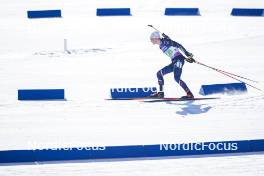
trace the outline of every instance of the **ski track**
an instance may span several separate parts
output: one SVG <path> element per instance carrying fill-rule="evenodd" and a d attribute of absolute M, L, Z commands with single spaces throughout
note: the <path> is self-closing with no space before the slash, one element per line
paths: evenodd
<path fill-rule="evenodd" d="M 153 30 L 145 26 L 152 24 L 183 45 L 192 52 L 197 60 L 214 67 L 257 80 L 260 84 L 253 84 L 263 89 L 264 62 L 263 57 L 264 24 L 263 18 L 231 17 L 230 12 L 233 7 L 249 8 L 264 7 L 263 1 L 255 0 L 233 1 L 211 0 L 195 1 L 197 0 L 183 1 L 158 0 L 133 2 L 125 0 L 109 1 L 74 1 L 42 2 L 30 0 L 22 3 L 18 0 L 10 1 L 5 0 L 0 7 L 0 72 L 0 150 L 16 150 L 30 148 L 29 142 L 35 142 L 46 147 L 106 145 L 133 145 L 184 142 L 238 140 L 263 139 L 264 135 L 264 94 L 249 87 L 247 93 L 230 95 L 211 95 L 221 99 L 200 101 L 147 103 L 136 101 L 104 101 L 108 98 L 110 88 L 119 87 L 144 87 L 157 85 L 156 71 L 169 64 L 169 59 L 156 47 L 149 42 L 149 35 Z M 121 175 L 125 176 L 136 175 L 195 175 L 260 176 L 264 175 L 264 153 L 231 156 L 229 155 L 208 157 L 166 158 L 126 160 L 85 161 L 50 163 L 33 163 L 33 165 L 24 165 L 0 166 L 0 175 L 7 176 L 39 175 L 43 176 L 56 174 L 85 176 L 90 175 Z M 198 65 L 185 63 L 182 77 L 197 97 L 201 97 L 199 93 L 200 84 L 230 83 L 235 81 L 216 72 Z M 36 102 L 32 101 L 17 101 L 17 90 L 23 88 L 65 88 L 67 101 Z M 32 9 L 46 9 L 63 8 L 63 18 L 57 19 L 30 20 L 26 18 L 26 11 Z M 95 9 L 101 7 L 132 7 L 132 17 L 100 18 L 95 16 Z M 173 17 L 163 16 L 165 7 L 175 7 L 176 4 L 183 7 L 200 7 L 202 17 Z M 171 74 L 165 77 L 165 89 L 167 97 L 180 97 L 184 93 L 175 82 Z M 67 39 L 70 54 L 63 52 L 63 39 Z"/>

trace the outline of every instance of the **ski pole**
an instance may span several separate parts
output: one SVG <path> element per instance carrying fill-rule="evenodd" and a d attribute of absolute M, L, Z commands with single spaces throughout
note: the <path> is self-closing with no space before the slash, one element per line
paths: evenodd
<path fill-rule="evenodd" d="M 206 67 L 210 68 L 224 75 L 236 80 L 249 86 L 260 91 L 262 91 L 262 90 L 250 84 L 243 81 L 228 74 L 218 69 L 216 69 L 212 67 L 208 66 L 197 61 L 194 62 L 196 63 Z"/>
<path fill-rule="evenodd" d="M 257 83 L 259 82 L 245 77 L 234 74 L 226 71 L 222 70 L 209 66 L 197 61 L 194 62 L 196 63 L 203 66 L 207 67 L 219 72 L 220 71 L 227 74 L 238 77 L 243 79 Z"/>
<path fill-rule="evenodd" d="M 249 86 L 260 91 L 262 91 L 262 90 L 254 86 L 239 79 L 232 76 L 221 71 L 218 72 L 221 73 L 227 76 L 236 80 Z"/>

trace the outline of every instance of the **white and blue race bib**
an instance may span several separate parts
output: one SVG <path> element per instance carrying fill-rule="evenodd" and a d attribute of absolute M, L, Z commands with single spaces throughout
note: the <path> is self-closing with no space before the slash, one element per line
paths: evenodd
<path fill-rule="evenodd" d="M 172 59 L 179 55 L 180 55 L 179 49 L 176 47 L 170 46 L 169 48 L 165 47 L 162 48 L 162 51 L 168 56 Z"/>

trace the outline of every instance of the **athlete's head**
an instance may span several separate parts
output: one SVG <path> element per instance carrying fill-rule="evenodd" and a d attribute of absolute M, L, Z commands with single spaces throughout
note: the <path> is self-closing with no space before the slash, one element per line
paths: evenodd
<path fill-rule="evenodd" d="M 161 39 L 160 34 L 158 31 L 155 31 L 151 33 L 150 38 L 151 42 L 154 44 L 158 44 L 159 46 L 160 42 L 160 37 Z"/>

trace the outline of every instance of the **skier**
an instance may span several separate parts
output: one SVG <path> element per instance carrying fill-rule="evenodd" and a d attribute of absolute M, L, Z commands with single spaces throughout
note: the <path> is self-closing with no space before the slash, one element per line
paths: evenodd
<path fill-rule="evenodd" d="M 159 32 L 155 31 L 151 34 L 150 38 L 151 42 L 155 45 L 156 43 L 162 51 L 164 53 L 171 58 L 171 63 L 163 68 L 157 72 L 157 75 L 159 87 L 159 92 L 152 94 L 151 97 L 164 98 L 164 93 L 163 89 L 164 81 L 163 76 L 169 73 L 173 72 L 175 81 L 183 88 L 186 93 L 186 96 L 182 96 L 181 98 L 186 99 L 190 99 L 194 98 L 193 94 L 192 93 L 186 84 L 183 80 L 181 80 L 182 69 L 184 64 L 184 60 L 191 63 L 196 62 L 194 61 L 192 53 L 188 52 L 182 45 L 172 40 L 166 35 L 162 32 L 162 39 Z M 180 52 L 182 52 L 188 57 L 184 57 L 182 53 Z"/>

